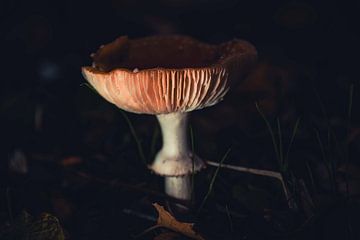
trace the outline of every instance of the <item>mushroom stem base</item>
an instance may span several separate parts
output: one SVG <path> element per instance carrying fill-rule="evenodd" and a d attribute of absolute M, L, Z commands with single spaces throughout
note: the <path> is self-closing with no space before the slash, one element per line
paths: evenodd
<path fill-rule="evenodd" d="M 191 180 L 191 175 L 183 175 L 185 176 L 171 177 L 165 177 L 165 191 L 167 195 L 177 199 L 190 202 L 192 193 L 191 185 L 192 187 Z"/>

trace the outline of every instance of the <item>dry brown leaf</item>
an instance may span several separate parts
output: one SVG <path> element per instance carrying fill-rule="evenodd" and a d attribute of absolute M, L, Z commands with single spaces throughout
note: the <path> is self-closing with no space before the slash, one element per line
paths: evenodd
<path fill-rule="evenodd" d="M 198 240 L 205 240 L 201 235 L 193 230 L 193 223 L 188 223 L 180 222 L 173 217 L 169 212 L 164 209 L 164 207 L 156 203 L 152 204 L 156 209 L 157 210 L 159 215 L 157 221 L 157 226 L 167 228 L 174 231 L 182 234 L 190 238 Z"/>

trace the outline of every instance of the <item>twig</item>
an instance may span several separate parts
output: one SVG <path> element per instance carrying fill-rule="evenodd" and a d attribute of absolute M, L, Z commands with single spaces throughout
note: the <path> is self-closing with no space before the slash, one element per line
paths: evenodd
<path fill-rule="evenodd" d="M 220 164 L 216 162 L 210 161 L 206 161 L 207 164 L 214 167 L 219 167 L 228 169 L 236 171 L 249 173 L 251 174 L 263 176 L 270 177 L 278 179 L 281 183 L 285 196 L 289 206 L 289 208 L 293 208 L 291 204 L 290 203 L 291 198 L 288 190 L 282 176 L 280 172 L 276 172 L 274 171 L 257 169 L 232 165 L 226 164 Z"/>
<path fill-rule="evenodd" d="M 276 178 L 281 181 L 282 181 L 282 177 L 280 173 L 278 172 L 268 170 L 264 170 L 251 168 L 238 166 L 227 164 L 221 164 L 221 166 L 220 165 L 219 163 L 211 161 L 206 161 L 207 164 L 211 166 L 218 167 L 220 166 L 220 167 L 228 169 L 237 171 L 250 173 L 256 175 L 266 176 Z"/>

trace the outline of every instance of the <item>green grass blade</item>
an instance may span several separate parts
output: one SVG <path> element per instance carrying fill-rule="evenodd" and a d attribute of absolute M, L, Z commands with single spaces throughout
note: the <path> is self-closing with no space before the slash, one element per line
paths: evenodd
<path fill-rule="evenodd" d="M 283 152 L 282 135 L 281 126 L 279 118 L 277 118 L 278 135 L 279 143 L 279 162 L 281 163 L 280 168 L 281 166 L 282 171 L 285 171 L 285 167 L 284 169 L 285 163 L 283 157 Z"/>
<path fill-rule="evenodd" d="M 340 144 L 340 142 L 337 135 L 335 133 L 331 126 L 328 116 L 327 112 L 324 105 L 320 95 L 315 87 L 314 86 L 313 90 L 315 94 L 317 99 L 320 106 L 320 110 L 322 113 L 327 125 L 328 129 L 333 137 L 334 138 L 336 150 L 337 150 L 342 161 L 343 160 L 344 160 L 345 151 L 344 153 L 343 148 Z"/>
<path fill-rule="evenodd" d="M 314 86 L 313 90 L 315 94 L 317 99 L 320 106 L 319 106 L 322 113 L 324 117 L 324 118 L 328 123 L 329 121 L 329 120 L 327 112 L 324 105 L 321 97 L 319 93 L 315 87 Z"/>
<path fill-rule="evenodd" d="M 139 156 L 142 162 L 146 165 L 147 163 L 140 141 L 132 124 L 126 113 L 122 110 L 120 108 L 120 111 L 123 117 L 126 121 L 129 127 L 131 133 L 136 143 L 138 151 Z M 85 86 L 87 87 L 94 92 L 94 93 L 99 94 L 93 86 L 86 82 L 83 83 L 79 85 L 81 86 Z"/>
<path fill-rule="evenodd" d="M 320 135 L 319 131 L 315 129 L 316 137 L 318 141 L 321 152 L 322 157 L 323 161 L 327 164 L 325 151 Z"/>
<path fill-rule="evenodd" d="M 278 148 L 274 133 L 270 123 L 263 112 L 262 111 L 259 106 L 257 102 L 255 104 L 257 110 L 261 116 L 265 123 L 271 136 L 274 149 L 275 153 L 279 163 L 280 163 L 280 157 Z"/>
<path fill-rule="evenodd" d="M 143 150 L 142 146 L 134 128 L 130 120 L 127 115 L 124 111 L 120 110 L 121 113 L 123 117 L 127 123 L 129 127 L 131 133 L 136 143 L 138 151 L 139 156 L 142 162 L 146 165 L 147 165 L 147 163 Z"/>
<path fill-rule="evenodd" d="M 195 150 L 195 146 L 194 135 L 192 126 L 190 124 L 190 138 L 191 150 L 194 151 Z"/>
<path fill-rule="evenodd" d="M 290 152 L 290 150 L 292 146 L 296 135 L 299 127 L 300 122 L 300 118 L 298 118 L 294 126 L 291 137 L 287 151 L 286 155 L 285 156 L 285 169 L 287 169 L 288 165 L 288 160 Z"/>
<path fill-rule="evenodd" d="M 315 182 L 313 175 L 313 171 L 312 171 L 310 166 L 308 162 L 309 161 L 305 161 L 305 165 L 309 175 L 310 179 L 310 180 L 312 187 L 313 192 L 316 192 L 317 190 Z"/>
<path fill-rule="evenodd" d="M 231 150 L 231 148 L 229 148 L 223 156 L 218 167 L 217 168 L 210 182 L 209 188 L 208 191 L 199 207 L 198 212 L 199 214 L 203 208 L 213 189 L 214 184 L 217 176 L 221 167 L 221 166 L 227 157 Z"/>
<path fill-rule="evenodd" d="M 233 232 L 233 224 L 232 219 L 230 213 L 230 211 L 227 204 L 225 207 L 225 208 L 227 216 L 229 222 L 230 232 Z"/>
<path fill-rule="evenodd" d="M 194 138 L 193 129 L 191 125 L 190 126 L 190 136 L 191 146 L 191 150 L 193 155 L 192 160 L 192 164 L 191 181 L 191 195 L 192 199 L 194 199 L 194 195 L 195 181 L 195 170 L 194 153 Z"/>
<path fill-rule="evenodd" d="M 330 165 L 328 160 L 327 159 L 323 143 L 322 142 L 319 131 L 315 129 L 316 137 L 319 144 L 320 149 L 322 157 L 322 159 L 326 168 L 328 171 L 330 183 L 332 188 L 335 186 L 331 185 L 334 183 L 333 178 L 333 173 L 332 173 Z"/>

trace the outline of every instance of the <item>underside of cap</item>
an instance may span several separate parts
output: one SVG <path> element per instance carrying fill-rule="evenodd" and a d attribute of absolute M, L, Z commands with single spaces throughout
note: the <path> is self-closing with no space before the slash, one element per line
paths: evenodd
<path fill-rule="evenodd" d="M 96 90 L 108 101 L 125 110 L 136 113 L 159 114 L 164 114 L 174 112 L 186 112 L 213 105 L 222 99 L 228 90 L 228 73 L 225 68 L 213 68 L 193 70 L 192 69 L 176 70 L 168 70 L 154 69 L 140 72 L 135 74 L 120 70 L 115 70 L 107 74 L 98 73 L 89 68 L 84 68 L 83 73 L 85 77 Z"/>
<path fill-rule="evenodd" d="M 139 39 L 130 40 L 126 37 L 121 37 L 113 42 L 102 47 L 93 56 L 94 62 L 92 67 L 86 67 L 82 68 L 83 75 L 98 92 L 108 101 L 125 110 L 136 113 L 161 114 L 176 112 L 185 112 L 213 105 L 222 100 L 229 88 L 230 82 L 244 74 L 256 60 L 256 50 L 251 44 L 245 41 L 237 40 L 218 45 L 205 44 L 185 36 L 156 36 Z"/>

